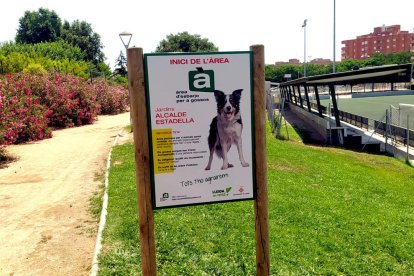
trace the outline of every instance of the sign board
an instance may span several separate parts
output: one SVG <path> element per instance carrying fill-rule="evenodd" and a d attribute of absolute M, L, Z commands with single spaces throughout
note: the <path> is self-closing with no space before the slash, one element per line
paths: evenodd
<path fill-rule="evenodd" d="M 244 52 L 144 54 L 150 146 L 153 208 L 162 208 L 207 203 L 255 199 L 254 168 L 254 144 L 252 70 L 252 54 L 249 50 Z"/>

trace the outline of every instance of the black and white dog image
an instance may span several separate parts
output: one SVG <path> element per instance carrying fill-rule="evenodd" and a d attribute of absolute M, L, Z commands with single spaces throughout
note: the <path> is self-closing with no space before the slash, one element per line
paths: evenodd
<path fill-rule="evenodd" d="M 214 90 L 214 93 L 217 104 L 217 116 L 213 118 L 210 127 L 208 141 L 210 151 L 209 160 L 205 170 L 210 170 L 214 154 L 215 153 L 219 158 L 223 159 L 222 170 L 233 167 L 233 165 L 229 163 L 228 156 L 228 151 L 230 150 L 232 143 L 236 145 L 240 162 L 243 167 L 248 167 L 249 165 L 245 160 L 243 156 L 242 145 L 242 132 L 243 126 L 240 111 L 240 103 L 242 88 L 234 91 L 229 95 L 227 95 L 223 92 L 218 90 Z"/>

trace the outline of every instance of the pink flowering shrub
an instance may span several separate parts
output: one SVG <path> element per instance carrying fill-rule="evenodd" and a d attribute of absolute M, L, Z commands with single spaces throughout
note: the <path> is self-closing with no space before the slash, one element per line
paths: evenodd
<path fill-rule="evenodd" d="M 97 116 L 100 109 L 99 104 L 96 99 L 96 93 L 91 85 L 87 83 L 87 81 L 81 78 L 68 75 L 60 75 L 56 73 L 55 74 L 43 75 L 32 75 L 29 77 L 31 86 L 33 93 L 41 99 L 41 103 L 48 107 L 51 111 L 48 117 L 50 121 L 50 126 L 56 128 L 62 128 L 85 125 L 93 123 Z"/>
<path fill-rule="evenodd" d="M 101 79 L 101 80 L 94 81 L 93 86 L 97 94 L 97 99 L 99 103 L 101 108 L 100 110 L 100 114 L 118 114 L 124 112 L 128 109 L 129 101 L 128 90 L 123 87 L 124 86 L 118 85 L 110 85 L 105 81 Z"/>
<path fill-rule="evenodd" d="M 94 123 L 99 114 L 115 114 L 126 111 L 128 107 L 128 90 L 119 85 L 110 85 L 104 80 L 94 80 L 92 84 L 83 78 L 70 75 L 61 75 L 56 73 L 46 74 L 37 74 L 17 73 L 12 75 L 0 76 L 0 146 L 10 144 L 43 139 L 51 136 L 50 128 L 64 128 Z"/>
<path fill-rule="evenodd" d="M 4 77 L 0 77 L 0 145 L 5 145 L 30 141 L 40 140 L 46 138 L 51 137 L 51 132 L 48 126 L 48 120 L 49 110 L 41 104 L 38 97 L 33 94 L 30 87 L 24 78 L 8 74 Z"/>

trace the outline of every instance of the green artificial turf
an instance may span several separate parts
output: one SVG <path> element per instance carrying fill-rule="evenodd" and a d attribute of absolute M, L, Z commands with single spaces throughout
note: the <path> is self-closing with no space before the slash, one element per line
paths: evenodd
<path fill-rule="evenodd" d="M 372 119 L 377 120 L 381 120 L 385 122 L 385 115 L 387 108 L 389 111 L 391 105 L 398 108 L 399 104 L 401 103 L 414 105 L 414 95 L 401 95 L 399 96 L 392 96 L 370 97 L 359 98 L 341 99 L 343 98 L 338 99 L 338 108 L 343 111 L 362 116 Z M 410 122 L 409 124 L 412 129 L 414 129 L 414 109 L 410 116 Z M 328 106 L 330 100 L 322 100 L 321 103 L 323 105 Z M 402 118 L 403 122 L 400 122 L 400 124 L 406 126 L 406 117 Z"/>

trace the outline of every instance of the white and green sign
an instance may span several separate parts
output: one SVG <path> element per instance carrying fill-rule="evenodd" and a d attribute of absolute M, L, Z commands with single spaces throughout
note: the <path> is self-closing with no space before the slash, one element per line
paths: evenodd
<path fill-rule="evenodd" d="M 148 105 L 149 132 L 151 145 L 152 193 L 154 208 L 160 208 L 217 202 L 251 199 L 255 198 L 253 153 L 254 155 L 253 120 L 252 61 L 251 52 L 239 52 L 168 54 L 145 54 L 145 69 Z"/>

